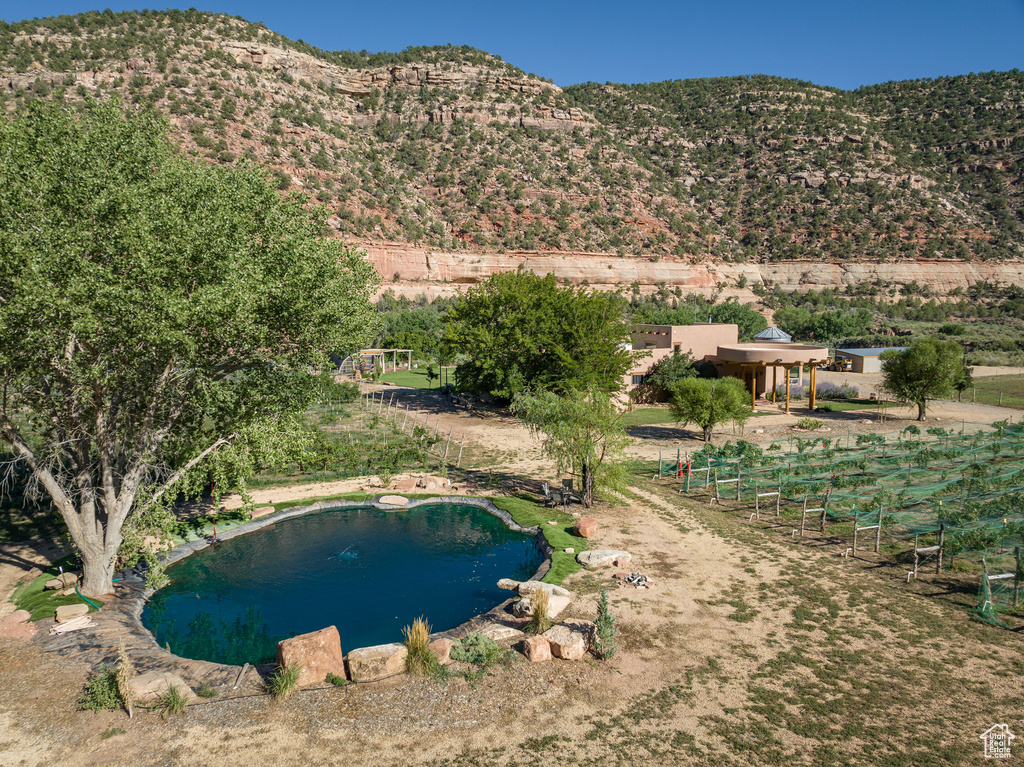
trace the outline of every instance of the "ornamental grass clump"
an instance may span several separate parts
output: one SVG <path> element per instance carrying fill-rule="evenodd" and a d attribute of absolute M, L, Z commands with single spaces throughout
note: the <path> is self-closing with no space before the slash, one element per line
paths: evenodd
<path fill-rule="evenodd" d="M 182 688 L 176 685 L 171 685 L 166 692 L 159 697 L 158 706 L 168 715 L 177 715 L 183 713 L 188 706 L 188 697 Z"/>
<path fill-rule="evenodd" d="M 297 688 L 298 682 L 301 672 L 300 666 L 296 663 L 292 663 L 287 666 L 280 666 L 277 671 L 268 678 L 266 683 L 267 689 L 276 699 L 283 700 L 292 694 Z"/>
<path fill-rule="evenodd" d="M 532 595 L 532 612 L 530 621 L 527 627 L 527 632 L 536 635 L 542 634 L 551 627 L 549 595 L 547 589 L 539 589 Z"/>
<path fill-rule="evenodd" d="M 437 656 L 429 647 L 431 627 L 426 623 L 425 618 L 421 617 L 414 620 L 411 626 L 403 627 L 404 643 L 408 651 L 405 664 L 407 673 L 417 675 L 428 675 L 436 673 L 440 664 Z"/>
<path fill-rule="evenodd" d="M 130 685 L 131 679 L 136 675 L 133 663 L 127 652 L 123 637 L 118 646 L 118 666 L 115 676 L 118 696 L 129 717 L 133 716 L 134 691 Z"/>

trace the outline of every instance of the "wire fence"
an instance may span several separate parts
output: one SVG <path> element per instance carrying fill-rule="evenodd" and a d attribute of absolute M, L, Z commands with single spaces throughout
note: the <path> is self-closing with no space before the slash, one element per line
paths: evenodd
<path fill-rule="evenodd" d="M 887 544 L 904 546 L 915 565 L 908 579 L 923 569 L 951 567 L 958 558 L 972 560 L 1000 577 L 987 586 L 991 597 L 979 596 L 979 608 L 986 598 L 994 609 L 1019 607 L 1021 581 L 1020 548 L 1024 543 L 1024 426 L 1006 421 L 993 424 L 961 424 L 952 429 L 909 427 L 897 432 L 800 438 L 774 442 L 766 447 L 743 441 L 716 446 L 708 445 L 694 453 L 679 453 L 648 467 L 655 474 L 680 485 L 679 492 L 712 495 L 716 500 L 749 502 L 751 520 L 768 512 L 794 522 L 794 535 L 812 529 L 852 537 L 853 553 L 868 546 L 878 551 L 884 534 Z"/>

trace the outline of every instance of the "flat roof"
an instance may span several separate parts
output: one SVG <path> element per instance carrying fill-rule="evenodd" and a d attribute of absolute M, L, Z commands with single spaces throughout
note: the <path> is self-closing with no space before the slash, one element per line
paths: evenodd
<path fill-rule="evenodd" d="M 871 348 L 863 348 L 837 349 L 837 353 L 842 353 L 862 357 L 875 357 L 886 351 L 903 351 L 908 347 L 873 347 Z"/>
<path fill-rule="evenodd" d="M 785 365 L 806 364 L 812 361 L 821 362 L 829 357 L 828 348 L 801 344 L 761 342 L 748 343 L 718 345 L 715 360 L 723 362 L 733 362 L 753 364 L 780 364 Z"/>

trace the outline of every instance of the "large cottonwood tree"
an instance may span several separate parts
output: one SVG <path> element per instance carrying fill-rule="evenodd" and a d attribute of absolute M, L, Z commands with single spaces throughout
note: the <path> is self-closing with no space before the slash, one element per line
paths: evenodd
<path fill-rule="evenodd" d="M 0 434 L 55 504 L 84 562 L 84 593 L 97 596 L 111 591 L 113 573 L 126 538 L 182 489 L 195 488 L 205 461 L 246 438 L 245 456 L 272 440 L 310 400 L 320 383 L 311 373 L 325 363 L 325 352 L 346 352 L 363 342 L 374 323 L 369 299 L 377 276 L 361 254 L 323 235 L 323 215 L 308 211 L 297 197 L 282 198 L 259 168 L 220 169 L 179 156 L 167 138 L 167 127 L 158 117 L 110 103 L 90 103 L 77 113 L 59 105 L 36 103 L 13 117 L 0 118 Z"/>
<path fill-rule="evenodd" d="M 444 342 L 449 350 L 464 357 L 456 372 L 459 387 L 488 392 L 508 401 L 523 390 L 564 392 L 595 387 L 607 393 L 620 390 L 634 357 L 640 356 L 629 349 L 633 326 L 626 320 L 624 300 L 616 294 L 591 291 L 585 287 L 559 286 L 553 274 L 542 277 L 524 270 L 494 274 L 480 285 L 470 289 L 449 311 L 445 318 Z"/>

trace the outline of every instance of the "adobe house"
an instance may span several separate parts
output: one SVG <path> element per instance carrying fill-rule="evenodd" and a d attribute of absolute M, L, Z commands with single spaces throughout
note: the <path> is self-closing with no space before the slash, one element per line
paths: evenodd
<path fill-rule="evenodd" d="M 805 366 L 809 367 L 808 398 L 808 407 L 812 409 L 816 406 L 815 396 L 817 367 L 830 361 L 829 350 L 825 347 L 820 347 L 801 344 L 760 342 L 720 345 L 713 360 L 720 375 L 729 375 L 742 379 L 750 391 L 752 408 L 756 409 L 756 401 L 759 396 L 768 394 L 774 403 L 776 389 L 781 382 L 785 384 L 785 412 L 789 413 L 791 401 L 790 393 L 793 380 L 799 383 L 801 370 Z M 771 367 L 771 384 L 769 388 L 768 371 Z"/>
<path fill-rule="evenodd" d="M 633 334 L 632 349 L 637 350 L 648 350 L 648 354 L 640 358 L 627 376 L 625 381 L 627 390 L 631 390 L 642 384 L 651 367 L 660 360 L 678 351 L 682 353 L 690 353 L 697 362 L 704 361 L 715 355 L 720 344 L 734 344 L 738 342 L 738 326 L 734 324 L 725 324 L 710 323 L 679 326 L 642 324 L 636 326 Z"/>
<path fill-rule="evenodd" d="M 652 325 L 638 325 L 633 335 L 633 350 L 647 350 L 649 354 L 639 359 L 625 380 L 627 392 L 643 384 L 649 370 L 655 363 L 677 351 L 691 354 L 695 360 L 713 363 L 720 376 L 729 375 L 743 380 L 751 394 L 751 404 L 755 409 L 758 396 L 769 395 L 774 402 L 776 389 L 780 383 L 785 384 L 785 411 L 789 413 L 791 384 L 801 382 L 802 367 L 808 366 L 810 371 L 808 407 L 815 408 L 816 367 L 830 360 L 828 348 L 800 344 L 761 340 L 750 343 L 738 342 L 738 325 L 709 323 L 684 326 Z"/>

